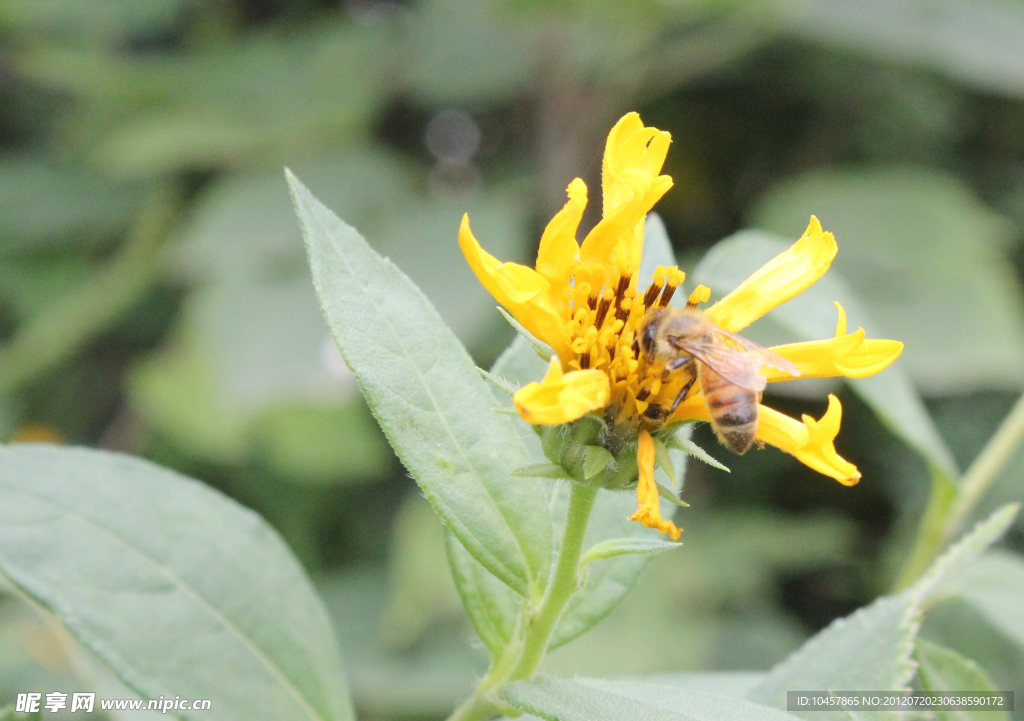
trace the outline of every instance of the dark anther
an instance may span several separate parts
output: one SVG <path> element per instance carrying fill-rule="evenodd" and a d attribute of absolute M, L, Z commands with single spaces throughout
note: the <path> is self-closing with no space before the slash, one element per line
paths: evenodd
<path fill-rule="evenodd" d="M 624 298 L 625 292 L 629 286 L 630 282 L 630 277 L 624 275 L 619 277 L 620 278 L 615 294 L 616 298 L 620 300 L 620 301 Z"/>
<path fill-rule="evenodd" d="M 600 329 L 604 321 L 611 306 L 612 300 L 611 298 L 602 298 L 599 304 L 594 325 L 596 328 Z"/>
<path fill-rule="evenodd" d="M 635 359 L 639 359 L 640 349 L 639 342 L 636 340 L 633 341 L 632 348 L 633 354 Z"/>
<path fill-rule="evenodd" d="M 583 369 L 588 369 L 590 364 L 590 356 L 589 352 L 581 354 L 579 358 L 580 368 Z"/>
<path fill-rule="evenodd" d="M 667 285 L 664 291 L 661 296 L 659 303 L 660 307 L 668 307 L 670 301 L 676 289 L 676 285 Z"/>
<path fill-rule="evenodd" d="M 626 308 L 619 306 L 615 313 L 615 317 L 619 320 L 623 321 L 623 324 L 628 319 L 630 311 Z"/>
<path fill-rule="evenodd" d="M 636 399 L 640 401 L 646 400 L 650 395 L 650 388 L 643 388 L 636 394 Z"/>
<path fill-rule="evenodd" d="M 588 305 L 591 310 L 597 309 L 598 300 L 598 296 L 588 296 Z"/>
<path fill-rule="evenodd" d="M 614 361 L 616 355 L 617 345 L 613 343 L 608 349 L 610 358 L 610 361 Z"/>
<path fill-rule="evenodd" d="M 649 308 L 662 290 L 662 286 L 654 282 L 647 290 L 644 296 L 644 302 L 645 308 Z"/>

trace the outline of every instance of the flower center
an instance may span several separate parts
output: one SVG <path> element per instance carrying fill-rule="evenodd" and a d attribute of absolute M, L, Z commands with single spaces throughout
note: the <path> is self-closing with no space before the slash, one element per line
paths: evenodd
<path fill-rule="evenodd" d="M 617 424 L 632 423 L 651 429 L 660 428 L 668 420 L 663 410 L 670 407 L 679 391 L 690 378 L 685 372 L 667 372 L 660 363 L 649 364 L 640 347 L 638 336 L 639 328 L 648 310 L 653 306 L 667 307 L 685 274 L 676 267 L 658 266 L 653 275 L 653 281 L 641 298 L 637 293 L 631 276 L 616 272 L 608 274 L 612 282 L 603 281 L 598 288 L 583 278 L 588 269 L 581 265 L 575 275 L 575 284 L 569 288 L 571 319 L 567 326 L 573 358 L 568 364 L 573 370 L 594 369 L 604 372 L 608 377 L 611 390 L 611 398 L 606 414 L 609 421 Z"/>

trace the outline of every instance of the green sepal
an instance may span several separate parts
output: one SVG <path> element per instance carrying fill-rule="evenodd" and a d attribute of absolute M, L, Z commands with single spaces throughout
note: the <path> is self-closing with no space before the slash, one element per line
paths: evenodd
<path fill-rule="evenodd" d="M 681 500 L 678 496 L 676 492 L 660 483 L 656 483 L 659 495 L 663 498 L 677 506 L 682 507 L 689 507 L 689 504 Z"/>
<path fill-rule="evenodd" d="M 698 459 L 711 466 L 726 472 L 731 472 L 730 469 L 712 457 L 702 448 L 689 439 L 679 437 L 678 435 L 671 435 L 664 443 L 667 448 L 679 450 L 684 452 L 693 457 Z"/>
<path fill-rule="evenodd" d="M 484 378 L 496 386 L 504 392 L 510 397 L 513 397 L 519 388 L 504 378 L 493 374 L 483 369 L 478 367 L 477 370 Z"/>
<path fill-rule="evenodd" d="M 610 464 L 614 463 L 614 456 L 606 449 L 600 446 L 589 445 L 585 447 L 585 457 L 583 467 L 584 479 L 589 480 L 605 470 Z"/>
<path fill-rule="evenodd" d="M 555 353 L 554 349 L 548 344 L 537 338 L 503 308 L 498 305 L 497 309 L 516 331 L 525 338 L 529 342 L 540 357 L 548 362 Z"/>
<path fill-rule="evenodd" d="M 659 539 L 637 538 L 617 538 L 600 542 L 589 548 L 581 559 L 581 566 L 585 566 L 594 560 L 605 559 L 623 555 L 644 555 L 654 554 L 680 547 L 682 543 L 664 541 Z"/>
<path fill-rule="evenodd" d="M 655 464 L 665 472 L 671 483 L 677 478 L 675 466 L 669 455 L 668 450 L 664 442 L 657 438 L 652 438 L 655 449 Z"/>
<path fill-rule="evenodd" d="M 555 463 L 540 463 L 519 467 L 510 472 L 511 476 L 544 478 L 562 480 L 574 480 L 567 469 Z"/>

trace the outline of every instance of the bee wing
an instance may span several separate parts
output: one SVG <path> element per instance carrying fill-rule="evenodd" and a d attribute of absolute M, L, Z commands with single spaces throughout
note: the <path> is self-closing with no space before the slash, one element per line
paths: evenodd
<path fill-rule="evenodd" d="M 763 362 L 760 358 L 750 354 L 744 350 L 733 349 L 720 344 L 694 343 L 683 346 L 684 350 L 731 384 L 748 390 L 763 391 L 768 381 L 757 372 Z"/>
<path fill-rule="evenodd" d="M 759 360 L 758 366 L 767 365 L 785 372 L 794 377 L 800 377 L 801 373 L 797 366 L 790 361 L 750 340 L 717 328 L 717 332 L 743 348 L 747 353 Z"/>

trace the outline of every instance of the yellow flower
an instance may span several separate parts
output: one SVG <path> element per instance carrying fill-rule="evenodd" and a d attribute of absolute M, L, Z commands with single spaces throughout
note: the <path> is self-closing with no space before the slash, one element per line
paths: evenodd
<path fill-rule="evenodd" d="M 631 518 L 676 538 L 680 530 L 660 516 L 654 472 L 654 436 L 681 422 L 712 419 L 699 383 L 669 417 L 667 410 L 690 378 L 685 371 L 666 373 L 663 366 L 649 362 L 639 348 L 638 335 L 643 318 L 652 306 L 666 307 L 685 276 L 678 268 L 658 266 L 651 283 L 641 294 L 639 272 L 645 216 L 672 184 L 671 178 L 659 174 L 671 140 L 668 133 L 644 126 L 637 113 L 628 113 L 611 129 L 602 166 L 603 217 L 580 244 L 575 235 L 587 201 L 587 186 L 578 178 L 568 185 L 568 201 L 548 225 L 542 236 L 535 268 L 498 261 L 483 250 L 471 232 L 468 217 L 463 218 L 458 240 L 469 264 L 483 285 L 525 328 L 556 351 L 544 380 L 522 387 L 513 400 L 520 415 L 531 424 L 548 426 L 569 423 L 587 414 L 599 414 L 623 434 L 638 439 L 638 511 Z M 805 290 L 827 271 L 837 250 L 833 236 L 812 216 L 806 231 L 797 242 L 704 312 L 719 329 L 735 334 L 777 306 Z M 895 341 L 866 339 L 863 329 L 847 334 L 845 311 L 836 303 L 840 315 L 834 339 L 778 346 L 771 350 L 794 364 L 802 378 L 865 377 L 883 370 L 900 355 L 903 345 Z M 755 441 L 779 447 L 816 471 L 852 486 L 861 474 L 835 451 L 834 440 L 840 427 L 841 405 L 832 395 L 827 412 L 819 421 L 805 415 L 800 422 L 759 404 Z M 761 371 L 768 381 L 790 380 L 795 376 L 767 365 Z M 700 285 L 688 299 L 691 308 L 708 301 L 710 290 Z"/>

